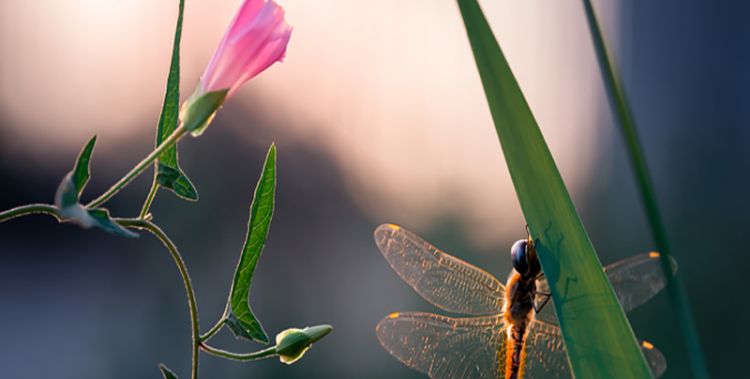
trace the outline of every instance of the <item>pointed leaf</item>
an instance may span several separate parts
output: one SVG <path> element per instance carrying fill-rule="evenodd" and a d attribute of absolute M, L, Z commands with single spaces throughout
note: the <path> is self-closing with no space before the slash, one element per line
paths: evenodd
<path fill-rule="evenodd" d="M 135 238 L 139 235 L 127 229 L 111 219 L 108 209 L 99 208 L 88 211 L 89 216 L 94 220 L 94 226 L 120 236 L 131 238 Z"/>
<path fill-rule="evenodd" d="M 93 136 L 79 154 L 74 167 L 72 171 L 66 174 L 58 187 L 55 197 L 55 204 L 58 209 L 60 219 L 66 222 L 72 222 L 78 224 L 84 228 L 98 227 L 114 234 L 130 238 L 139 237 L 137 234 L 112 221 L 107 210 L 102 208 L 98 209 L 89 210 L 79 203 L 80 194 L 90 178 L 90 172 L 89 168 L 90 158 L 94 148 L 97 136 Z"/>
<path fill-rule="evenodd" d="M 607 47 L 604 36 L 591 1 L 584 0 L 583 4 L 595 51 L 606 89 L 609 96 L 611 106 L 621 130 L 633 168 L 633 171 L 651 228 L 657 249 L 660 253 L 662 268 L 665 272 L 669 272 L 673 259 L 662 217 L 659 208 L 656 194 L 648 167 L 644 151 L 641 145 L 634 115 L 629 105 L 624 87 L 613 56 Z M 675 310 L 674 314 L 678 319 L 690 358 L 689 360 L 694 378 L 710 378 L 705 357 L 684 285 L 675 275 L 668 275 L 667 290 Z"/>
<path fill-rule="evenodd" d="M 165 96 L 159 121 L 156 138 L 156 146 L 160 145 L 177 127 L 178 122 L 180 90 L 179 86 L 180 76 L 180 48 L 184 6 L 184 0 L 180 0 L 176 27 Z M 175 144 L 164 151 L 158 158 L 157 173 L 157 182 L 160 186 L 169 189 L 182 199 L 193 201 L 197 201 L 198 197 L 196 189 L 181 169 L 178 160 L 177 145 Z M 167 180 L 163 177 L 172 178 Z"/>
<path fill-rule="evenodd" d="M 159 364 L 159 368 L 163 376 L 163 379 L 178 379 L 177 375 L 174 373 L 168 368 L 163 364 Z"/>
<path fill-rule="evenodd" d="M 158 167 L 156 182 L 163 187 L 171 190 L 179 197 L 185 200 L 192 201 L 198 201 L 198 193 L 192 183 L 179 168 L 174 168 L 159 162 Z"/>
<path fill-rule="evenodd" d="M 93 136 L 81 151 L 78 156 L 73 170 L 65 176 L 58 187 L 55 198 L 56 205 L 61 209 L 78 203 L 81 192 L 89 180 L 90 176 L 89 164 L 91 155 L 93 151 L 96 141 L 96 136 Z"/>
<path fill-rule="evenodd" d="M 96 142 L 97 138 L 95 134 L 89 141 L 80 153 L 78 157 L 72 173 L 72 181 L 78 196 L 80 195 L 90 178 L 90 158 Z"/>
<path fill-rule="evenodd" d="M 112 220 L 107 209 L 100 208 L 88 210 L 82 205 L 77 203 L 59 209 L 59 218 L 65 222 L 71 222 L 77 224 L 85 229 L 96 227 L 119 236 L 131 238 L 135 238 L 139 235 L 127 229 Z"/>
<path fill-rule="evenodd" d="M 548 280 L 565 343 L 571 369 L 576 378 L 604 378 L 616 373 L 618 377 L 637 378 L 650 378 L 650 372 L 627 320 L 586 233 L 539 128 L 504 56 L 476 0 L 458 0 L 459 5 L 490 109 L 517 195 L 531 233 L 538 241 L 539 257 Z"/>
<path fill-rule="evenodd" d="M 249 292 L 252 276 L 265 243 L 273 214 L 276 179 L 276 146 L 272 144 L 268 152 L 262 173 L 255 190 L 251 208 L 246 241 L 235 273 L 225 316 L 227 325 L 237 337 L 256 340 L 265 343 L 270 342 L 261 325 L 252 312 L 249 305 Z"/>

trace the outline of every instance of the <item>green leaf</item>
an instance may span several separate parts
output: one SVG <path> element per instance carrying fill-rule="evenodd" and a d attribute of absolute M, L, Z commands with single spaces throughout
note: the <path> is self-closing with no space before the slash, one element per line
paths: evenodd
<path fill-rule="evenodd" d="M 75 223 L 86 229 L 93 227 L 98 228 L 119 236 L 131 238 L 135 238 L 139 235 L 127 229 L 112 220 L 107 209 L 100 208 L 89 210 L 82 205 L 77 203 L 64 207 L 59 207 L 59 217 L 65 222 L 70 222 Z"/>
<path fill-rule="evenodd" d="M 160 162 L 158 165 L 158 169 L 156 178 L 156 182 L 163 187 L 171 190 L 180 198 L 190 201 L 198 201 L 198 195 L 197 191 L 191 182 L 179 168 L 174 168 L 166 165 Z"/>
<path fill-rule="evenodd" d="M 94 226 L 120 236 L 132 238 L 138 237 L 139 235 L 125 228 L 114 221 L 111 218 L 108 210 L 103 208 L 96 208 L 98 209 L 88 210 L 88 215 L 95 221 Z"/>
<path fill-rule="evenodd" d="M 163 376 L 163 379 L 178 379 L 177 375 L 174 373 L 168 368 L 163 364 L 159 364 L 159 368 Z"/>
<path fill-rule="evenodd" d="M 90 176 L 90 172 L 89 168 L 90 160 L 96 141 L 96 136 L 93 136 L 79 154 L 74 167 L 72 171 L 65 176 L 58 187 L 55 197 L 55 205 L 58 209 L 60 218 L 66 222 L 74 222 L 85 228 L 97 227 L 117 235 L 133 238 L 139 235 L 112 221 L 107 210 L 102 208 L 89 210 L 79 203 L 80 194 L 89 180 Z"/>
<path fill-rule="evenodd" d="M 80 195 L 90 178 L 90 171 L 89 167 L 90 159 L 92 153 L 96 142 L 96 136 L 93 136 L 81 151 L 78 156 L 73 170 L 64 177 L 58 188 L 55 198 L 56 205 L 61 209 L 78 203 Z"/>
<path fill-rule="evenodd" d="M 194 137 L 198 137 L 203 133 L 210 123 L 215 115 L 217 110 L 222 106 L 228 92 L 228 89 L 218 91 L 203 93 L 199 84 L 198 89 L 184 104 L 180 112 L 180 118 L 186 130 L 190 132 Z"/>
<path fill-rule="evenodd" d="M 587 21 L 591 34 L 594 48 L 607 92 L 610 98 L 610 102 L 626 143 L 627 151 L 634 169 L 634 174 L 652 231 L 664 272 L 671 272 L 672 256 L 656 195 L 649 172 L 644 152 L 641 146 L 637 131 L 635 118 L 629 105 L 625 90 L 612 55 L 607 48 L 604 37 L 590 0 L 583 1 Z M 710 377 L 686 292 L 683 285 L 676 275 L 668 275 L 667 291 L 672 302 L 685 341 L 694 378 L 706 378 Z"/>
<path fill-rule="evenodd" d="M 160 145 L 177 127 L 178 122 L 180 90 L 179 86 L 180 76 L 180 48 L 184 6 L 184 0 L 180 0 L 179 5 L 178 16 L 167 83 L 165 96 L 159 121 L 156 138 L 156 146 Z M 198 197 L 196 189 L 181 169 L 178 162 L 177 144 L 175 144 L 159 155 L 157 169 L 157 182 L 160 186 L 169 189 L 182 199 L 193 201 L 197 201 Z"/>
<path fill-rule="evenodd" d="M 255 340 L 267 344 L 269 340 L 261 325 L 252 312 L 249 305 L 249 292 L 252 276 L 265 243 L 273 214 L 276 182 L 276 146 L 272 144 L 267 154 L 262 174 L 257 184 L 251 206 L 247 235 L 240 259 L 236 269 L 225 314 L 226 324 L 237 337 Z"/>
<path fill-rule="evenodd" d="M 72 181 L 78 195 L 79 197 L 90 178 L 90 158 L 96 142 L 97 138 L 95 134 L 89 141 L 79 155 L 72 173 Z"/>
<path fill-rule="evenodd" d="M 503 54 L 476 0 L 458 0 L 459 5 L 490 109 L 517 195 L 531 233 L 537 240 L 539 255 L 546 276 L 549 282 L 556 311 L 562 331 L 571 368 L 575 377 L 584 378 L 610 377 L 614 373 L 623 378 L 648 378 L 651 374 L 631 329 L 576 211 L 539 128 Z"/>

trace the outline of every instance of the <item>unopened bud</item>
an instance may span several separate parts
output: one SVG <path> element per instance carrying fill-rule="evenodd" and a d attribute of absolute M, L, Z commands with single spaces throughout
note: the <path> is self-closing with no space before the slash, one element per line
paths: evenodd
<path fill-rule="evenodd" d="M 326 335 L 332 330 L 332 326 L 328 325 L 317 325 L 319 326 L 308 327 L 301 329 L 291 328 L 279 333 L 276 337 L 276 352 L 279 356 L 281 361 L 287 364 L 291 364 L 300 359 L 313 343 L 318 341 Z"/>

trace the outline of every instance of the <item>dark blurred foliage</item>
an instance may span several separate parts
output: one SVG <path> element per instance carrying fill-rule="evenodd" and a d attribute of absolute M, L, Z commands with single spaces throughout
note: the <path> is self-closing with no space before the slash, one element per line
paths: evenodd
<path fill-rule="evenodd" d="M 393 220 L 369 220 L 353 203 L 332 160 L 312 142 L 299 142 L 277 133 L 268 122 L 253 118 L 255 111 L 229 105 L 203 137 L 180 144 L 182 164 L 200 192 L 200 203 L 183 203 L 167 192 L 160 193 L 153 208 L 155 219 L 181 248 L 194 281 L 204 331 L 221 314 L 244 237 L 249 205 L 267 145 L 274 139 L 280 151 L 277 207 L 269 238 L 251 287 L 251 305 L 271 336 L 287 327 L 329 323 L 336 329 L 293 366 L 282 365 L 274 359 L 253 363 L 229 362 L 202 354 L 201 371 L 206 378 L 255 377 L 314 378 L 351 377 L 361 378 L 420 377 L 390 357 L 378 344 L 373 329 L 379 318 L 395 310 L 435 310 L 398 279 L 375 248 L 370 234 L 377 224 Z M 743 280 L 750 266 L 745 247 L 750 245 L 747 223 L 750 156 L 750 95 L 747 6 L 740 2 L 669 1 L 657 2 L 636 1 L 622 6 L 618 59 L 639 128 L 683 282 L 687 288 L 711 371 L 715 377 L 735 377 L 744 370 L 750 308 L 745 299 Z M 138 240 L 126 240 L 98 231 L 57 224 L 51 217 L 34 216 L 0 224 L 0 357 L 1 377 L 106 378 L 158 377 L 156 365 L 162 361 L 185 378 L 189 365 L 189 321 L 183 286 L 171 259 L 156 239 L 144 234 Z M 602 111 L 601 157 L 587 192 L 572 194 L 604 264 L 651 249 L 650 235 L 621 140 L 607 109 Z M 22 152 L 11 149 L 10 127 L 0 113 L 0 209 L 31 202 L 50 202 L 59 181 L 73 163 L 76 151 L 65 159 L 43 162 L 25 160 Z M 667 297 L 662 294 L 630 315 L 635 334 L 656 344 L 668 358 L 667 378 L 683 378 L 689 375 L 685 352 Z M 84 196 L 86 200 L 100 193 L 150 149 L 151 131 L 144 132 L 114 149 L 98 149 L 92 158 L 93 179 Z M 447 215 L 430 230 L 416 231 L 432 242 L 504 279 L 509 267 L 506 252 L 475 251 L 464 235 L 463 228 Z M 145 175 L 107 205 L 117 215 L 134 215 L 151 179 Z M 223 331 L 214 343 L 241 351 L 257 350 L 260 346 L 238 341 Z"/>

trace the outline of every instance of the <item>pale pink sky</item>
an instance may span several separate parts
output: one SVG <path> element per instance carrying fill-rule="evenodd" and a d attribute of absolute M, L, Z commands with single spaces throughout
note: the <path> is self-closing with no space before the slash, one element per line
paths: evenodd
<path fill-rule="evenodd" d="M 462 211 L 478 246 L 492 246 L 510 235 L 518 235 L 523 222 L 490 117 L 457 6 L 453 0 L 279 0 L 294 31 L 285 62 L 271 68 L 239 91 L 231 101 L 261 103 L 268 119 L 278 122 L 278 133 L 286 133 L 334 157 L 356 202 L 376 221 L 398 222 L 418 232 L 449 204 Z M 9 133 L 25 154 L 53 155 L 77 149 L 92 133 L 111 143 L 151 130 L 161 102 L 176 13 L 176 0 L 111 0 L 21 1 L 1 0 L 0 9 L 0 112 L 17 129 Z M 497 36 L 537 118 L 573 195 L 590 184 L 590 170 L 601 134 L 610 132 L 599 114 L 606 105 L 580 2 L 560 1 L 482 1 Z M 183 97 L 188 96 L 240 0 L 192 0 L 187 2 L 183 40 Z"/>

